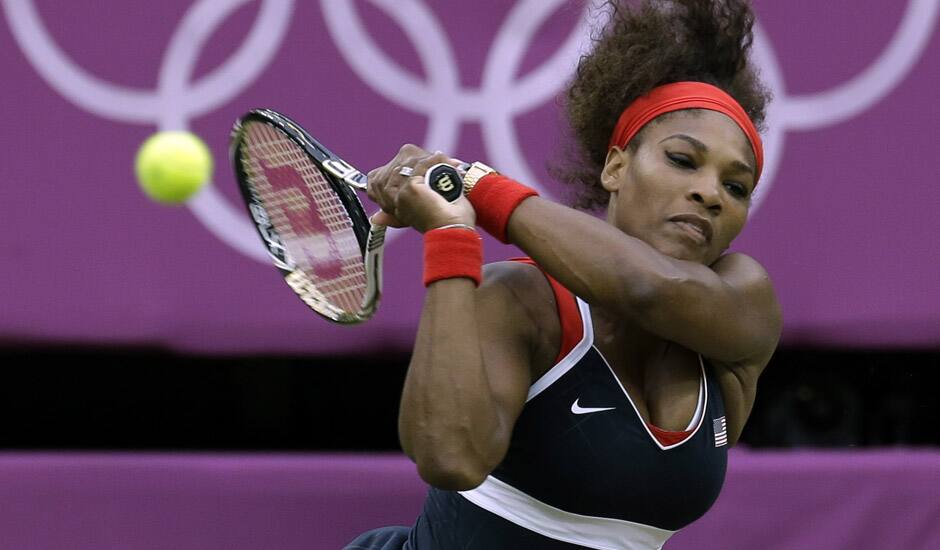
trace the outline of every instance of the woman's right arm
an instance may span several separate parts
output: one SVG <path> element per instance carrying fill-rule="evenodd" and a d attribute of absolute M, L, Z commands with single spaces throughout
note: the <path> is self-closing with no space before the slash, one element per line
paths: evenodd
<path fill-rule="evenodd" d="M 524 405 L 532 375 L 531 364 L 547 354 L 540 351 L 537 312 L 526 302 L 531 301 L 532 291 L 544 292 L 548 286 L 538 269 L 524 264 L 502 263 L 487 266 L 482 287 L 476 288 L 471 280 L 463 278 L 441 280 L 430 285 L 427 292 L 416 341 L 403 392 L 399 420 L 399 432 L 403 450 L 416 462 L 420 476 L 431 485 L 448 490 L 467 490 L 478 486 L 505 456 L 515 422 Z"/>
<path fill-rule="evenodd" d="M 447 490 L 469 490 L 479 485 L 502 460 L 508 448 L 513 427 L 525 403 L 534 370 L 542 369 L 552 360 L 560 335 L 551 288 L 537 267 L 516 263 L 501 263 L 486 267 L 480 288 L 469 278 L 448 278 L 431 283 L 427 290 L 415 345 L 402 396 L 399 420 L 399 435 L 404 452 L 416 462 L 420 476 L 431 485 Z M 369 173 L 369 196 L 384 209 L 374 218 L 377 223 L 411 227 L 423 233 L 449 224 L 473 224 L 476 217 L 466 197 L 450 204 L 423 184 L 420 177 L 407 178 L 400 175 L 401 167 L 408 166 L 419 176 L 437 162 L 454 162 L 443 154 L 431 154 L 417 147 L 406 144 L 389 163 Z"/>

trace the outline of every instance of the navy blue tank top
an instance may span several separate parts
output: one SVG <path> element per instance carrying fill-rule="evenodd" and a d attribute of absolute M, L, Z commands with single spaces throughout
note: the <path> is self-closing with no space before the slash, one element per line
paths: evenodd
<path fill-rule="evenodd" d="M 564 356 L 531 386 L 526 404 L 515 426 L 506 457 L 479 488 L 461 493 L 431 488 L 423 510 L 409 538 L 409 547 L 416 550 L 459 549 L 658 549 L 674 532 L 701 517 L 718 497 L 725 475 L 727 456 L 727 431 L 721 391 L 710 368 L 702 362 L 698 405 L 684 440 L 664 444 L 647 425 L 609 365 L 593 343 L 593 331 L 589 307 L 553 282 L 564 332 L 580 331 L 579 339 L 563 349 Z"/>

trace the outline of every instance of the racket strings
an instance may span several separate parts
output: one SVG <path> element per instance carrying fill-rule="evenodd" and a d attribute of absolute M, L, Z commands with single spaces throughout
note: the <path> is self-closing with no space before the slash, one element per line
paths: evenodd
<path fill-rule="evenodd" d="M 245 168 L 273 224 L 298 268 L 307 274 L 324 300 L 345 312 L 354 313 L 360 309 L 366 286 L 366 277 L 361 251 L 347 211 L 320 170 L 301 148 L 278 130 L 266 124 L 252 122 L 246 130 L 243 158 L 246 164 Z"/>

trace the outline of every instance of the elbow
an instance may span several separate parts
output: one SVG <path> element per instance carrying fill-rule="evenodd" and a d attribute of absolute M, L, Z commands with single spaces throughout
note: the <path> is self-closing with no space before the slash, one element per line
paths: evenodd
<path fill-rule="evenodd" d="M 428 484 L 442 490 L 457 491 L 471 490 L 482 484 L 495 465 L 489 468 L 489 463 L 471 449 L 474 449 L 464 441 L 455 441 L 440 437 L 432 437 L 426 432 L 411 433 L 407 428 L 408 424 L 402 424 L 400 431 L 400 441 L 404 452 L 416 465 L 419 476 Z"/>
<path fill-rule="evenodd" d="M 416 460 L 419 475 L 425 482 L 439 489 L 451 491 L 465 491 L 473 489 L 481 485 L 489 473 L 484 468 L 476 467 L 468 461 L 443 460 L 439 457 L 433 457 Z"/>

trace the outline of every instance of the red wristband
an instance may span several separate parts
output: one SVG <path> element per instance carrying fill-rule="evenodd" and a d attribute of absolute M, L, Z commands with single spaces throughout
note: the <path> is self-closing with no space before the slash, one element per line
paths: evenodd
<path fill-rule="evenodd" d="M 478 225 L 503 243 L 508 243 L 506 232 L 509 220 L 514 210 L 525 199 L 532 196 L 538 196 L 538 192 L 510 178 L 494 173 L 482 177 L 471 190 L 467 197 L 475 209 Z"/>
<path fill-rule="evenodd" d="M 424 285 L 427 286 L 436 281 L 451 278 L 465 277 L 473 280 L 478 287 L 482 279 L 482 241 L 476 231 L 462 228 L 440 228 L 424 232 Z"/>

